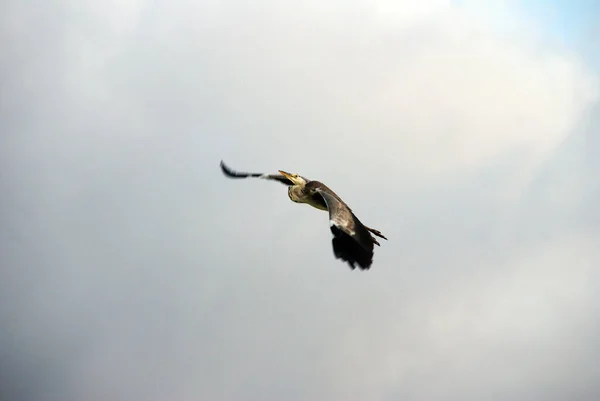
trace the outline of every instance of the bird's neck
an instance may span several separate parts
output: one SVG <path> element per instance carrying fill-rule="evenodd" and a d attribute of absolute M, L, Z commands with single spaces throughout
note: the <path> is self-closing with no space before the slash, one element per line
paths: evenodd
<path fill-rule="evenodd" d="M 302 186 L 298 185 L 293 185 L 288 188 L 288 194 L 291 200 L 295 202 L 304 202 L 304 198 L 306 197 Z"/>

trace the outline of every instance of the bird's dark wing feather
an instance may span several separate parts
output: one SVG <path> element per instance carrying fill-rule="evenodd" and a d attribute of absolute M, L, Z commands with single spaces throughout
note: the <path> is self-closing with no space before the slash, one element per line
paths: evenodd
<path fill-rule="evenodd" d="M 322 196 L 327 206 L 329 212 L 330 228 L 333 235 L 332 244 L 335 257 L 346 261 L 353 270 L 356 264 L 363 270 L 369 269 L 372 263 L 374 244 L 378 243 L 370 234 L 368 229 L 359 220 L 345 203 L 341 199 L 322 184 L 316 187 L 315 192 Z"/>
<path fill-rule="evenodd" d="M 231 178 L 242 178 L 255 177 L 272 180 L 278 181 L 288 186 L 293 184 L 289 179 L 284 176 L 280 174 L 270 174 L 254 173 L 250 173 L 238 172 L 232 169 L 225 165 L 226 164 L 221 160 L 220 165 L 221 169 L 225 175 Z"/>

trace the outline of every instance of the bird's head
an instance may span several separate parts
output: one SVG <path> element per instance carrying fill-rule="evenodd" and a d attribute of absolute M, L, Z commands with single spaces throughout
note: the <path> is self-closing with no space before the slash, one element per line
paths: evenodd
<path fill-rule="evenodd" d="M 297 174 L 294 174 L 279 170 L 280 173 L 287 178 L 294 184 L 292 185 L 297 185 L 304 186 L 307 182 L 305 179 Z"/>

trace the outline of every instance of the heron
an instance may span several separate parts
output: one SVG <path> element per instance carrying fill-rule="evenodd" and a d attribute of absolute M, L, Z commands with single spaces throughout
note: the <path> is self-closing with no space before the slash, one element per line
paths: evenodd
<path fill-rule="evenodd" d="M 381 246 L 375 236 L 388 240 L 380 231 L 366 226 L 357 218 L 350 207 L 334 192 L 323 183 L 315 180 L 311 180 L 298 174 L 278 170 L 279 174 L 248 173 L 236 171 L 228 167 L 221 159 L 220 166 L 223 173 L 230 178 L 244 178 L 253 177 L 280 182 L 288 186 L 288 195 L 291 201 L 296 203 L 307 204 L 315 208 L 329 213 L 330 230 L 333 235 L 332 242 L 334 257 L 348 263 L 353 271 L 357 266 L 362 270 L 369 270 L 372 264 L 374 245 Z"/>

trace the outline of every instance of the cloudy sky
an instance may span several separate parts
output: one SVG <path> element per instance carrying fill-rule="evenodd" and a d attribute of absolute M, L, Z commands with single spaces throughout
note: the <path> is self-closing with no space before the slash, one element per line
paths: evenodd
<path fill-rule="evenodd" d="M 600 399 L 600 160 L 600 50 L 597 43 L 600 8 L 595 2 L 431 0 L 284 1 L 38 1 L 34 3 L 4 2 L 0 7 L 0 192 L 0 398 L 14 401 L 229 400 L 590 401 Z M 283 168 L 326 183 L 349 203 L 364 223 L 380 230 L 390 239 L 377 249 L 371 271 L 353 271 L 333 257 L 326 213 L 290 202 L 284 186 L 260 180 L 227 180 L 218 169 L 221 158 L 237 170 L 272 172 Z"/>

